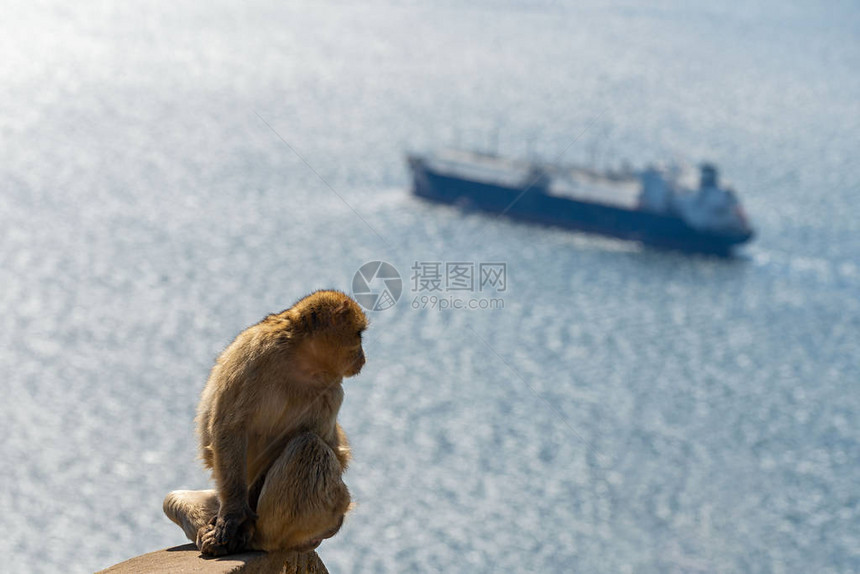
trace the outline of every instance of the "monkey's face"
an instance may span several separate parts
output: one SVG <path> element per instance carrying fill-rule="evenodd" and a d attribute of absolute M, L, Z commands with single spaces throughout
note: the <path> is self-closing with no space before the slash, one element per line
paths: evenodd
<path fill-rule="evenodd" d="M 358 346 L 353 351 L 347 361 L 347 368 L 344 373 L 344 377 L 350 377 L 356 375 L 360 372 L 366 361 L 361 342 L 360 336 L 359 335 Z"/>
<path fill-rule="evenodd" d="M 362 345 L 362 335 L 366 327 L 366 320 L 363 315 L 355 315 L 348 320 L 337 326 L 335 334 L 337 351 L 340 367 L 340 372 L 343 377 L 350 377 L 358 374 L 361 370 L 365 363 L 365 356 Z"/>
<path fill-rule="evenodd" d="M 365 363 L 365 357 L 361 343 L 361 337 L 358 331 L 354 331 L 349 334 L 341 333 L 332 333 L 318 337 L 313 344 L 315 351 L 316 359 L 321 367 L 322 372 L 330 373 L 339 378 L 352 377 L 360 372 Z"/>
<path fill-rule="evenodd" d="M 342 351 L 342 371 L 344 377 L 350 377 L 358 374 L 361 370 L 365 363 L 365 356 L 362 346 L 362 334 L 366 330 L 368 323 L 366 316 L 359 306 L 351 299 L 345 296 L 335 314 L 334 326 Z"/>
<path fill-rule="evenodd" d="M 321 372 L 340 377 L 350 377 L 359 373 L 366 362 L 362 344 L 362 334 L 368 326 L 368 321 L 361 307 L 353 300 L 343 293 L 335 291 L 320 291 L 314 293 L 293 306 L 297 313 L 307 319 L 303 322 L 312 350 L 311 360 Z"/>

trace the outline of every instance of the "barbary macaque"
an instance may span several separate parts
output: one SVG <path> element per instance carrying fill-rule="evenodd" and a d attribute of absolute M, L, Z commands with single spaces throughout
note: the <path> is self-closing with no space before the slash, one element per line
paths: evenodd
<path fill-rule="evenodd" d="M 216 490 L 170 492 L 164 502 L 164 512 L 181 527 L 202 553 L 215 556 L 247 550 L 311 550 L 339 530 L 350 504 L 350 494 L 341 477 L 351 456 L 346 436 L 336 419 L 343 399 L 342 379 L 358 374 L 365 362 L 361 339 L 368 322 L 360 306 L 343 292 L 323 290 L 310 294 L 285 311 L 271 315 L 240 333 L 218 358 L 203 391 L 196 418 L 201 457 L 214 478 Z"/>

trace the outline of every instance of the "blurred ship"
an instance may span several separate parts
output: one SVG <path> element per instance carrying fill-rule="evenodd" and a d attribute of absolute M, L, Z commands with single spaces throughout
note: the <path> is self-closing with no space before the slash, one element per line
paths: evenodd
<path fill-rule="evenodd" d="M 430 200 L 508 216 L 512 218 L 606 235 L 660 247 L 724 255 L 729 255 L 734 247 L 750 240 L 754 235 L 734 190 L 720 185 L 717 167 L 703 163 L 698 171 L 678 166 L 658 167 L 653 165 L 639 171 L 627 167 L 616 170 L 600 170 L 586 167 L 566 166 L 507 159 L 491 154 L 451 150 L 432 154 L 408 154 L 407 159 L 413 178 L 413 193 Z"/>

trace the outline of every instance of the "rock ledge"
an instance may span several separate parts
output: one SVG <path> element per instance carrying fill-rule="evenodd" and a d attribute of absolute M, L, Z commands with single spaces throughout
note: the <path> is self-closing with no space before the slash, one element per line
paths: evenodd
<path fill-rule="evenodd" d="M 194 544 L 186 544 L 135 557 L 101 571 L 97 574 L 133 574 L 156 573 L 205 574 L 329 574 L 316 552 L 298 553 L 289 551 L 272 553 L 258 552 L 250 552 L 217 558 L 203 557 Z"/>

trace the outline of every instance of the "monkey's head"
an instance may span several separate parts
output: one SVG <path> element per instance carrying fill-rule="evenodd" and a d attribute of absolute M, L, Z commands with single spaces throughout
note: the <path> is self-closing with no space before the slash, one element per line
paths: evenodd
<path fill-rule="evenodd" d="M 349 377 L 358 374 L 365 363 L 365 357 L 362 346 L 362 334 L 368 325 L 368 321 L 360 306 L 343 292 L 326 290 L 315 292 L 296 303 L 291 310 L 295 312 L 296 323 L 313 352 L 320 366 L 325 372 L 342 377 Z"/>

